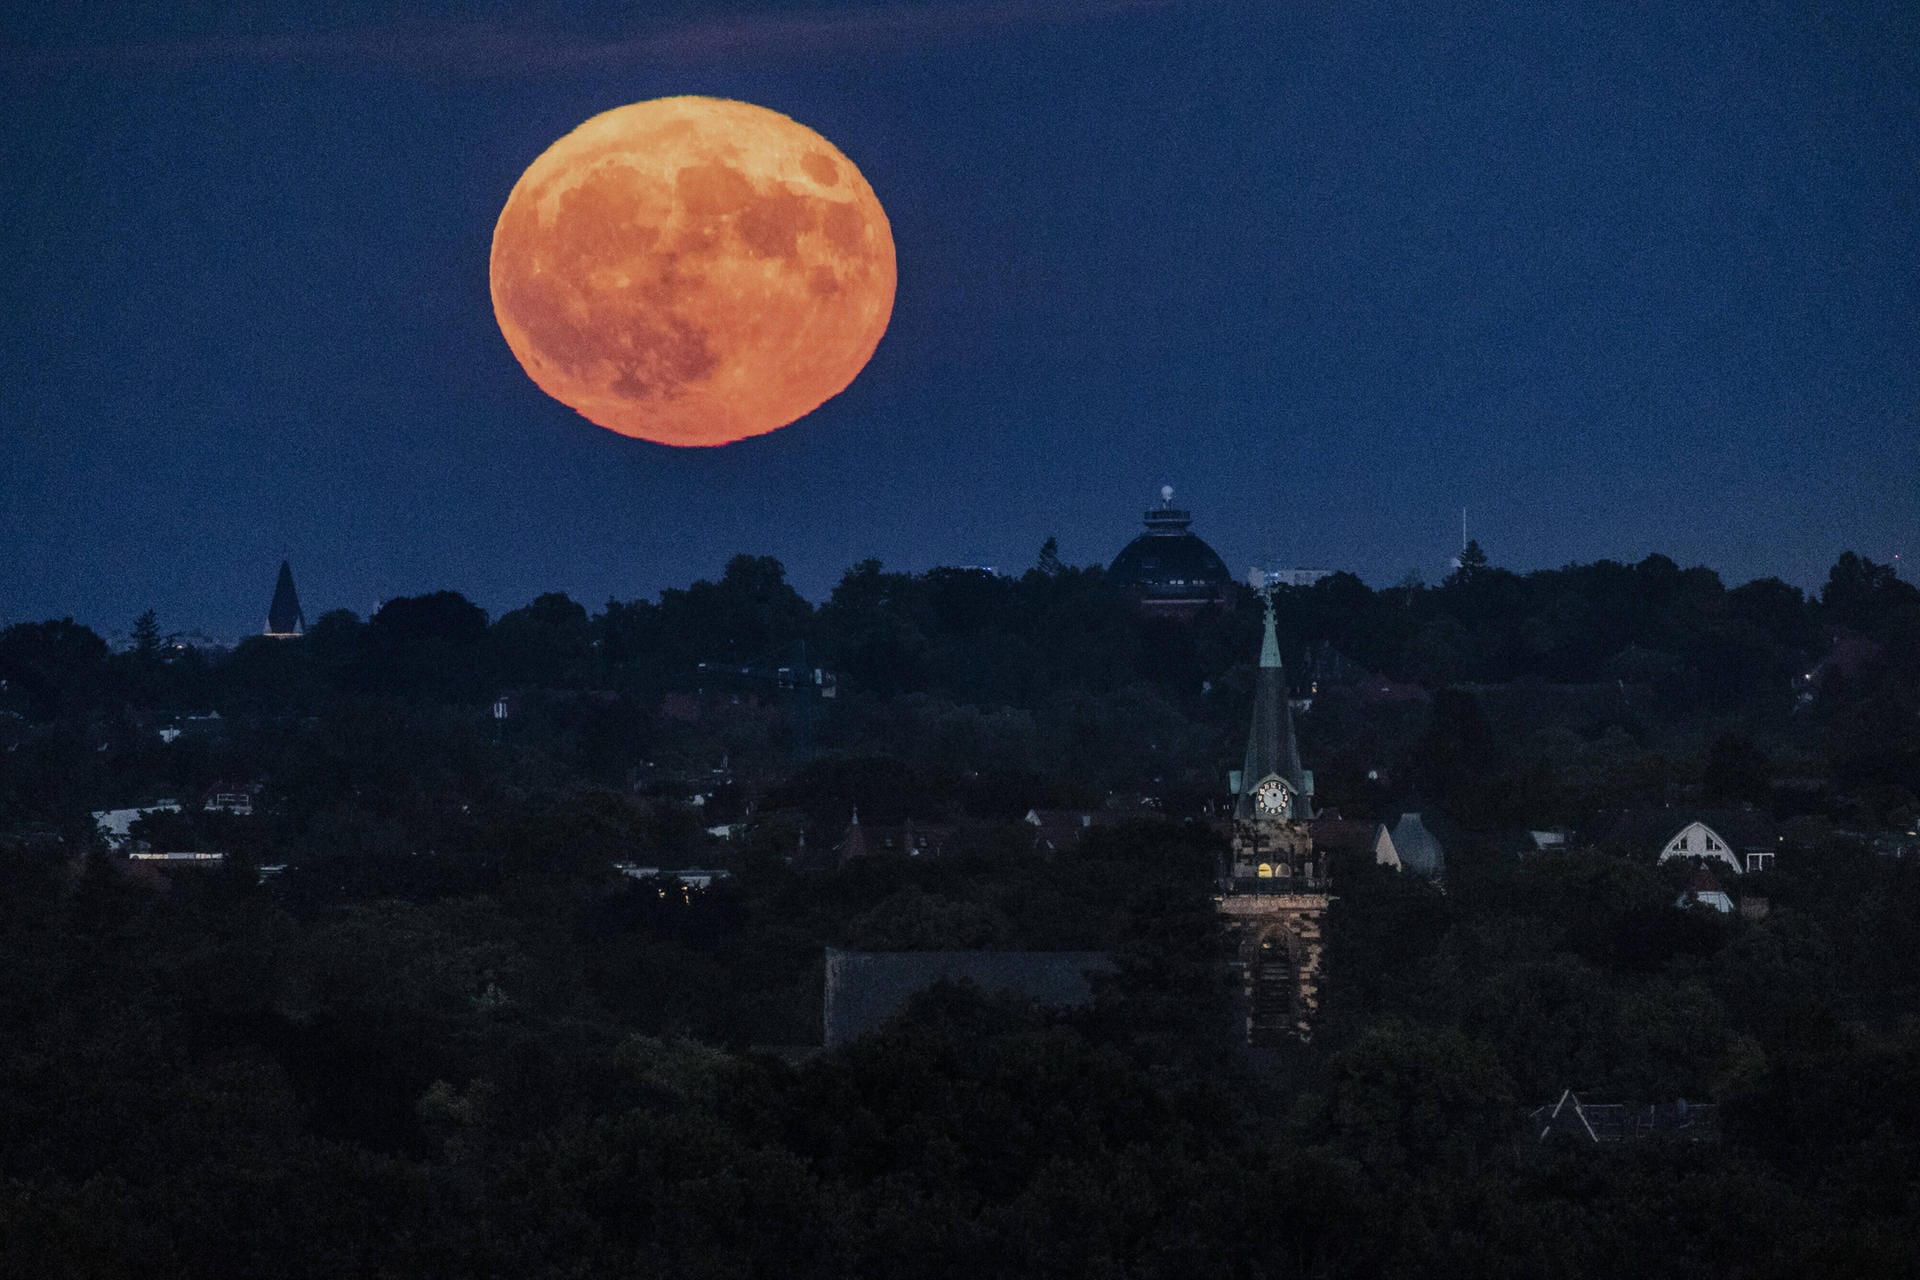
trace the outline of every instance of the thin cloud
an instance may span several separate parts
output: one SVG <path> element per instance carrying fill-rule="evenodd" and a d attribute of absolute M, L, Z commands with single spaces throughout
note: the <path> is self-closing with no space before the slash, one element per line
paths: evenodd
<path fill-rule="evenodd" d="M 885 51 L 1040 25 L 1057 25 L 1167 7 L 1173 0 L 970 0 L 964 3 L 855 8 L 804 14 L 768 12 L 694 22 L 612 39 L 541 30 L 515 30 L 487 24 L 160 41 L 8 52 L 5 60 L 16 68 L 53 71 L 120 67 L 170 70 L 243 65 L 388 66 L 483 77 L 512 77 L 636 64 L 699 61 L 728 57 Z"/>

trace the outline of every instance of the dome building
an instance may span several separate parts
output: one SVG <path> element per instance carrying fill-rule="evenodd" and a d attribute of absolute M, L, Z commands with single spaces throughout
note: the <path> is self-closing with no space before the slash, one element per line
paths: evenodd
<path fill-rule="evenodd" d="M 1171 506 L 1173 491 L 1170 486 L 1161 488 L 1161 505 L 1145 513 L 1145 531 L 1128 543 L 1114 559 L 1108 571 L 1111 581 L 1138 598 L 1142 610 L 1158 615 L 1185 616 L 1226 600 L 1233 578 L 1220 556 L 1205 542 L 1190 531 L 1191 513 Z"/>

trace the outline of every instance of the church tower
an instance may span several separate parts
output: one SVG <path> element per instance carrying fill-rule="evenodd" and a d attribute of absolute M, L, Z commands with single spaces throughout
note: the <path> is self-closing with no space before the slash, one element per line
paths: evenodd
<path fill-rule="evenodd" d="M 1302 767 L 1294 732 L 1284 668 L 1280 656 L 1271 585 L 1262 579 L 1259 586 L 1264 612 L 1264 631 L 1243 769 L 1234 777 L 1233 878 L 1313 877 L 1311 838 L 1306 824 L 1313 816 L 1313 775 Z"/>
<path fill-rule="evenodd" d="M 1331 899 L 1323 859 L 1316 856 L 1309 822 L 1313 815 L 1313 774 L 1302 766 L 1293 727 L 1270 583 L 1256 571 L 1253 580 L 1263 602 L 1264 631 L 1244 766 L 1230 777 L 1233 800 L 1231 864 L 1222 876 L 1215 902 L 1236 941 L 1249 1045 L 1264 1047 L 1311 1036 L 1321 957 L 1321 928 Z"/>
<path fill-rule="evenodd" d="M 304 616 L 300 606 L 289 563 L 283 560 L 269 609 L 264 635 L 275 638 L 290 638 L 300 636 L 304 630 Z"/>

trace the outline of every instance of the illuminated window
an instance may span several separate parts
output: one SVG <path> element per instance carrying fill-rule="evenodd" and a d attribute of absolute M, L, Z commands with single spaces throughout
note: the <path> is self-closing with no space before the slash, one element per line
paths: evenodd
<path fill-rule="evenodd" d="M 1271 878 L 1274 873 L 1273 865 L 1266 863 L 1262 863 L 1258 865 L 1257 876 L 1261 878 Z"/>

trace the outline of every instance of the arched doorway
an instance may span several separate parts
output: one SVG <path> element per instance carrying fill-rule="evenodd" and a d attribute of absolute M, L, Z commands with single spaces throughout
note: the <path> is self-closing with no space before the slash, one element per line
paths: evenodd
<path fill-rule="evenodd" d="M 1282 928 L 1263 929 L 1253 940 L 1245 958 L 1248 982 L 1248 1042 L 1255 1047 L 1274 1047 L 1294 1035 L 1298 1020 L 1297 1004 L 1298 990 L 1297 940 L 1291 932 Z"/>

